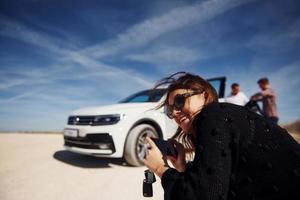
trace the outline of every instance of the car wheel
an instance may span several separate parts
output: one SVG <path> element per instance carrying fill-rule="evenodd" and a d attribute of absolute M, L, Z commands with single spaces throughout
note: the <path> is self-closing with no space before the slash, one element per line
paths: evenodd
<path fill-rule="evenodd" d="M 146 135 L 147 136 L 158 138 L 158 134 L 154 127 L 150 125 L 146 124 L 142 124 L 136 126 L 130 131 L 128 136 L 126 142 L 124 153 L 124 157 L 127 163 L 133 166 L 142 166 L 143 164 L 144 147 Z"/>

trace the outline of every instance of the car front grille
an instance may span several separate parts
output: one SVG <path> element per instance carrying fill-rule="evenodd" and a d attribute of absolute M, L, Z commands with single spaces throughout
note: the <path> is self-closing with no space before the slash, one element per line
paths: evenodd
<path fill-rule="evenodd" d="M 89 116 L 70 116 L 68 119 L 68 125 L 86 125 L 95 126 L 108 125 L 112 125 L 118 123 L 120 120 L 120 115 L 116 114 L 112 115 L 107 115 Z"/>
<path fill-rule="evenodd" d="M 113 154 L 115 151 L 115 146 L 113 141 L 112 136 L 107 133 L 100 133 L 96 134 L 87 134 L 86 137 L 74 137 L 64 136 L 65 145 L 68 146 L 73 147 L 77 147 L 87 149 L 101 149 L 100 145 L 106 144 L 112 152 Z"/>
<path fill-rule="evenodd" d="M 68 119 L 68 125 L 92 125 L 95 118 L 95 116 L 70 116 Z"/>

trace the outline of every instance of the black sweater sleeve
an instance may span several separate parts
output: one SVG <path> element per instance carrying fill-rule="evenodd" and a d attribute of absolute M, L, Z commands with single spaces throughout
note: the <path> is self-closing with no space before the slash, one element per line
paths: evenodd
<path fill-rule="evenodd" d="M 192 166 L 188 168 L 185 172 L 179 172 L 172 168 L 169 169 L 162 175 L 161 182 L 164 189 L 164 196 L 165 200 L 186 200 L 227 199 L 232 168 L 232 158 L 234 153 L 231 145 L 234 144 L 228 124 L 228 118 L 226 118 L 226 114 L 218 111 L 218 109 L 207 109 L 201 112 L 194 121 L 194 125 L 197 127 L 196 146 L 195 157 Z"/>

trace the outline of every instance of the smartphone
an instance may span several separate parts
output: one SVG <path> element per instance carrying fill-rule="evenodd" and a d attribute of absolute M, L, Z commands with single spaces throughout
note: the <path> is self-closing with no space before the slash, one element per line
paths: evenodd
<path fill-rule="evenodd" d="M 151 138 L 156 145 L 160 150 L 163 155 L 166 156 L 172 156 L 176 158 L 177 158 L 178 153 L 174 145 L 173 145 L 169 142 L 168 141 L 156 138 Z"/>

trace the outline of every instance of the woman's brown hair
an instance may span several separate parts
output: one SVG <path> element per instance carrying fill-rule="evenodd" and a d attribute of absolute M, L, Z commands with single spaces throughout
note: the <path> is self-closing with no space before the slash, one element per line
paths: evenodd
<path fill-rule="evenodd" d="M 166 99 L 156 108 L 160 108 L 168 105 L 168 101 L 169 95 L 172 91 L 179 89 L 187 89 L 197 91 L 204 91 L 205 101 L 204 106 L 205 106 L 213 102 L 217 102 L 218 100 L 218 96 L 216 91 L 212 85 L 209 82 L 197 75 L 185 72 L 178 72 L 170 76 L 162 79 L 156 84 L 154 88 L 157 88 L 166 85 L 168 85 Z M 183 133 L 181 128 L 179 126 L 176 132 L 172 138 L 183 144 L 184 147 L 187 153 L 191 156 L 194 151 L 195 147 L 194 140 L 195 139 L 193 134 L 185 134 Z"/>

